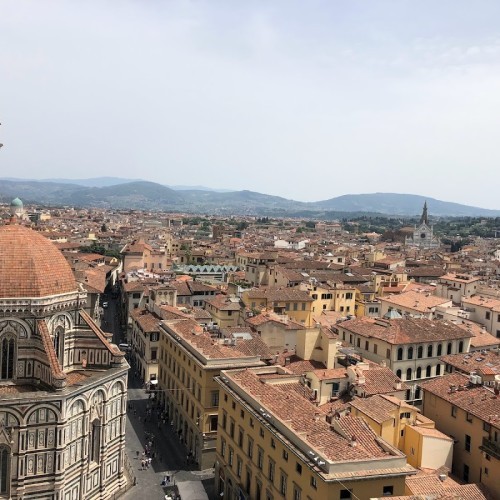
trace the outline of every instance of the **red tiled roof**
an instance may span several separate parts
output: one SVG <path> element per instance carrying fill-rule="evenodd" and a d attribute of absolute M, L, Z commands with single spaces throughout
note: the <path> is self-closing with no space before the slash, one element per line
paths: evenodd
<path fill-rule="evenodd" d="M 0 298 L 41 297 L 72 292 L 78 289 L 72 270 L 63 255 L 53 243 L 40 234 L 24 226 L 14 224 L 10 225 L 0 226 Z"/>
<path fill-rule="evenodd" d="M 415 318 L 384 320 L 368 318 L 357 318 L 359 319 L 349 320 L 339 324 L 337 328 L 343 329 L 360 335 L 366 337 L 371 337 L 383 340 L 391 344 L 403 344 L 425 342 L 430 342 L 442 340 L 465 339 L 473 336 L 472 334 L 460 328 L 455 324 L 440 320 L 431 320 L 423 318 Z"/>
<path fill-rule="evenodd" d="M 487 421 L 498 428 L 500 428 L 500 400 L 491 389 L 485 387 L 480 385 L 469 385 L 469 376 L 457 372 L 456 373 L 423 382 L 422 386 L 425 392 L 429 392 L 438 396 L 442 399 L 459 408 L 472 414 L 482 420 Z"/>
<path fill-rule="evenodd" d="M 317 407 L 302 395 L 300 388 L 296 390 L 291 388 L 292 383 L 262 383 L 259 376 L 251 370 L 240 370 L 242 371 L 225 372 L 228 377 L 232 379 L 265 408 L 272 412 L 274 417 L 278 418 L 296 433 L 301 435 L 313 448 L 320 449 L 328 459 L 334 461 L 382 459 L 389 456 L 379 443 L 373 431 L 366 425 L 362 419 L 350 416 L 342 417 L 336 421 L 341 432 L 332 432 L 331 426 L 324 417 L 316 419 Z M 343 436 L 356 436 L 357 447 L 351 446 L 350 439 Z"/>

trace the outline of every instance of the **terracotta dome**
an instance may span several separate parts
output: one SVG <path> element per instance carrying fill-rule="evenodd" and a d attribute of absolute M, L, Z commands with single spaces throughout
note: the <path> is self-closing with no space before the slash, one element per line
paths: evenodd
<path fill-rule="evenodd" d="M 13 224 L 0 226 L 0 298 L 13 298 L 42 297 L 72 292 L 78 289 L 73 273 L 68 263 L 62 254 L 53 243 L 40 234 L 24 226 Z"/>

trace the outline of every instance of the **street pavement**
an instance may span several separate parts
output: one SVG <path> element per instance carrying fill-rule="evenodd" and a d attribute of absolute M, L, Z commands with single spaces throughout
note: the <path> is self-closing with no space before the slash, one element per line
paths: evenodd
<path fill-rule="evenodd" d="M 171 484 L 180 484 L 183 494 L 181 500 L 216 500 L 213 468 L 203 471 L 195 470 L 194 466 L 187 464 L 187 450 L 173 431 L 168 423 L 158 422 L 157 409 L 152 409 L 150 419 L 145 421 L 148 406 L 154 407 L 154 402 L 146 392 L 142 381 L 135 377 L 133 369 L 129 370 L 128 403 L 134 409 L 128 409 L 126 432 L 126 452 L 130 466 L 129 471 L 135 478 L 136 485 L 131 487 L 125 494 L 119 497 L 124 500 L 149 500 L 164 499 L 165 493 L 161 483 L 166 474 L 171 477 Z M 103 301 L 108 301 L 108 307 L 103 310 L 103 330 L 113 333 L 113 342 L 117 345 L 122 342 L 126 342 L 126 335 L 121 330 L 118 311 L 119 302 L 108 293 L 103 297 Z M 150 438 L 146 439 L 146 432 L 154 435 L 154 444 L 153 449 L 155 456 L 149 468 L 142 470 L 141 464 L 142 454 Z M 199 497 L 200 483 L 208 496 Z"/>
<path fill-rule="evenodd" d="M 172 430 L 169 424 L 158 423 L 156 410 L 152 410 L 150 420 L 144 422 L 148 405 L 153 406 L 155 401 L 150 399 L 142 387 L 142 383 L 130 375 L 128 392 L 129 402 L 133 408 L 128 410 L 128 420 L 126 430 L 126 452 L 131 466 L 131 472 L 135 475 L 137 484 L 125 493 L 121 498 L 127 500 L 146 498 L 150 500 L 157 499 L 164 499 L 165 492 L 161 484 L 165 475 L 169 475 L 173 484 L 185 483 L 183 490 L 197 491 L 190 482 L 197 482 L 202 484 L 207 494 L 206 499 L 215 500 L 214 473 L 213 469 L 198 471 L 191 465 L 187 465 L 187 450 Z M 154 434 L 153 449 L 155 456 L 150 467 L 145 470 L 141 470 L 141 464 L 142 454 L 149 439 L 145 433 Z M 203 500 L 198 496 L 192 496 L 188 494 L 182 496 L 182 500 Z"/>

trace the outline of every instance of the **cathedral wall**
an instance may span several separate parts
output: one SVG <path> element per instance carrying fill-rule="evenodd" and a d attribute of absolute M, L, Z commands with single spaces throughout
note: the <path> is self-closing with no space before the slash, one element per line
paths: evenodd
<path fill-rule="evenodd" d="M 0 405 L 0 445 L 9 446 L 11 453 L 10 486 L 11 496 L 21 495 L 25 498 L 38 498 L 43 492 L 44 498 L 81 500 L 107 498 L 125 484 L 123 453 L 125 440 L 126 408 L 126 368 L 112 376 L 106 374 L 103 379 L 77 391 L 66 390 L 67 394 L 58 397 L 43 392 L 25 393 L 22 399 L 2 399 Z"/>

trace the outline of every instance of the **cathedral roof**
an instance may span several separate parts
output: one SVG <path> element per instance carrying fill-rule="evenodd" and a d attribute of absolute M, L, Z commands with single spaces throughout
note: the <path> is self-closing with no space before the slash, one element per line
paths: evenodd
<path fill-rule="evenodd" d="M 12 200 L 10 206 L 13 207 L 23 207 L 23 203 L 17 196 L 16 198 Z"/>
<path fill-rule="evenodd" d="M 13 224 L 0 226 L 0 298 L 25 298 L 30 297 L 34 298 L 73 292 L 79 290 L 72 271 L 64 257 L 54 244 L 39 233 L 20 225 Z"/>

